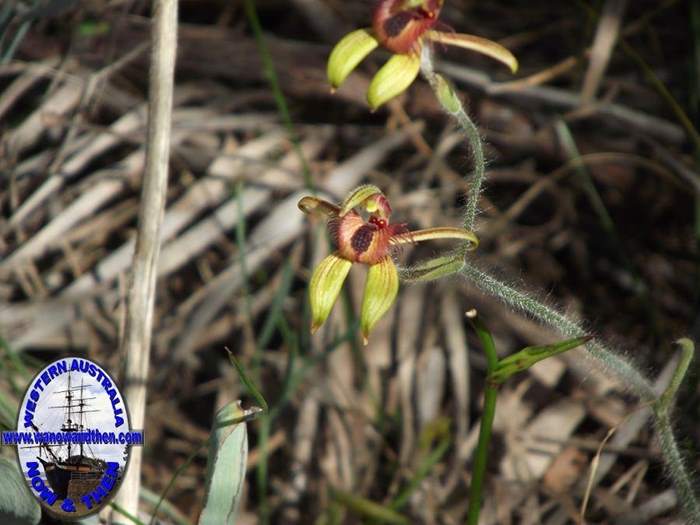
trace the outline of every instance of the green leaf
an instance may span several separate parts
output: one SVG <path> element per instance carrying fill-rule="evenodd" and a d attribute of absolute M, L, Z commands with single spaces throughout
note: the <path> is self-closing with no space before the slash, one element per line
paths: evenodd
<path fill-rule="evenodd" d="M 32 495 L 16 463 L 0 457 L 0 522 L 4 525 L 35 525 L 39 523 L 41 516 L 41 510 L 37 501 Z"/>
<path fill-rule="evenodd" d="M 514 354 L 500 360 L 495 369 L 487 378 L 491 383 L 501 384 L 514 374 L 526 370 L 538 362 L 549 357 L 559 354 L 584 344 L 593 338 L 590 336 L 583 336 L 548 345 L 527 347 Z"/>
<path fill-rule="evenodd" d="M 214 427 L 210 437 L 210 446 L 205 493 L 205 505 L 198 521 L 199 525 L 214 525 L 235 523 L 243 491 L 246 471 L 248 449 L 246 415 L 237 401 L 223 407 L 217 414 Z"/>

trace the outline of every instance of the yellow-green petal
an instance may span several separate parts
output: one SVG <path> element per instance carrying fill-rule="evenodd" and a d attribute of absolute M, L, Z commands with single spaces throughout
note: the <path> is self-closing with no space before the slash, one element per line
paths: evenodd
<path fill-rule="evenodd" d="M 366 184 L 358 187 L 344 200 L 340 207 L 339 216 L 344 216 L 354 208 L 366 202 L 366 211 L 373 213 L 373 212 L 377 211 L 378 206 L 375 200 L 367 201 L 372 197 L 378 195 L 383 196 L 382 190 L 375 186 L 370 184 Z"/>
<path fill-rule="evenodd" d="M 323 259 L 314 272 L 312 276 L 309 288 L 309 295 L 312 319 L 312 325 L 311 330 L 313 334 L 325 321 L 330 313 L 337 299 L 352 264 L 352 262 L 339 256 L 336 254 L 332 254 Z"/>
<path fill-rule="evenodd" d="M 359 29 L 348 34 L 339 41 L 330 54 L 327 65 L 327 74 L 329 82 L 334 89 L 338 87 L 344 82 L 347 77 L 368 54 L 378 46 L 378 42 L 374 36 L 366 29 Z"/>
<path fill-rule="evenodd" d="M 371 108 L 375 110 L 384 103 L 400 94 L 408 88 L 418 75 L 420 68 L 420 55 L 416 53 L 392 56 L 373 78 L 368 89 L 367 100 Z"/>
<path fill-rule="evenodd" d="M 399 286 L 399 279 L 397 270 L 392 258 L 386 255 L 380 262 L 369 267 L 362 306 L 361 315 L 361 328 L 365 344 L 367 344 L 369 334 L 375 325 L 392 305 L 396 298 Z"/>

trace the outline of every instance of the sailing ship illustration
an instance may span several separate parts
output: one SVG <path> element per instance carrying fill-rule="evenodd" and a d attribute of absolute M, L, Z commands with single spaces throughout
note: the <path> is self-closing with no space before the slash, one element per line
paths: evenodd
<path fill-rule="evenodd" d="M 39 452 L 37 458 L 43 466 L 47 482 L 59 499 L 71 498 L 78 499 L 83 495 L 94 490 L 101 482 L 108 463 L 94 455 L 89 444 L 80 443 L 76 444 L 70 442 L 63 445 L 52 445 L 43 443 L 24 448 L 38 448 Z M 63 394 L 64 404 L 56 406 L 50 406 L 49 409 L 64 409 L 64 416 L 60 431 L 67 433 L 80 432 L 86 430 L 86 414 L 92 412 L 100 412 L 89 408 L 88 401 L 96 399 L 95 397 L 85 397 L 86 386 L 82 380 L 80 386 L 73 386 L 70 372 L 68 372 L 67 389 L 55 392 L 55 394 Z M 36 425 L 32 425 L 36 432 L 42 431 Z"/>

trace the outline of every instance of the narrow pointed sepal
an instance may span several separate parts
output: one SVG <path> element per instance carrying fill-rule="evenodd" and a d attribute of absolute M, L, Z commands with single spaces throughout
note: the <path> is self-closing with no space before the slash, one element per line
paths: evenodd
<path fill-rule="evenodd" d="M 431 228 L 411 231 L 393 236 L 390 241 L 392 245 L 398 245 L 410 243 L 416 243 L 431 240 L 448 239 L 461 240 L 465 240 L 465 250 L 470 251 L 475 250 L 479 245 L 479 240 L 475 233 L 469 230 L 463 228 L 445 227 L 435 227 Z"/>
<path fill-rule="evenodd" d="M 475 51 L 499 61 L 510 68 L 511 72 L 514 73 L 518 71 L 518 62 L 514 55 L 506 48 L 491 40 L 472 35 L 431 30 L 426 33 L 426 37 L 431 41 Z"/>
<path fill-rule="evenodd" d="M 361 315 L 361 328 L 365 346 L 368 341 L 368 336 L 375 325 L 392 305 L 396 298 L 399 286 L 399 279 L 397 269 L 391 257 L 386 256 L 379 262 L 369 267 L 362 306 Z"/>
<path fill-rule="evenodd" d="M 383 104 L 405 91 L 416 78 L 420 69 L 420 53 L 405 54 L 392 56 L 373 78 L 368 89 L 367 100 L 372 110 L 375 110 Z"/>
<path fill-rule="evenodd" d="M 311 333 L 315 332 L 324 323 L 331 311 L 337 299 L 345 280 L 352 265 L 352 262 L 339 256 L 335 253 L 324 258 L 314 271 L 312 276 L 309 288 L 309 295 L 312 319 Z"/>
<path fill-rule="evenodd" d="M 339 87 L 349 75 L 366 56 L 378 46 L 378 40 L 366 29 L 359 29 L 348 34 L 339 41 L 330 54 L 327 65 L 327 73 L 328 79 L 333 89 Z"/>

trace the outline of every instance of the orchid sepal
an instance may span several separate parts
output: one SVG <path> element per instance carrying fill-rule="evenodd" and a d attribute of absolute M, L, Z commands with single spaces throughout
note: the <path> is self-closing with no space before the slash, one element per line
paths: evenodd
<path fill-rule="evenodd" d="M 512 73 L 516 73 L 519 66 L 517 59 L 507 48 L 491 40 L 473 35 L 430 30 L 426 32 L 426 38 L 431 41 L 445 45 L 448 45 L 478 52 L 489 57 L 499 61 L 508 67 Z"/>
<path fill-rule="evenodd" d="M 462 228 L 446 227 L 435 227 L 426 229 L 411 231 L 405 234 L 393 236 L 390 241 L 392 245 L 397 245 L 421 242 L 429 240 L 449 239 L 462 240 L 467 241 L 468 244 L 465 247 L 467 251 L 475 250 L 479 244 L 479 239 L 473 231 Z"/>
<path fill-rule="evenodd" d="M 406 90 L 416 78 L 420 70 L 420 55 L 412 53 L 403 55 L 397 54 L 392 56 L 375 75 L 372 80 L 368 89 L 367 96 L 367 101 L 370 107 L 373 111 L 377 109 L 386 102 L 394 98 Z"/>
<path fill-rule="evenodd" d="M 367 345 L 369 335 L 375 325 L 394 303 L 398 292 L 399 284 L 399 279 L 396 267 L 390 256 L 385 256 L 380 262 L 369 267 L 362 305 L 360 322 L 363 339 L 363 343 Z"/>
<path fill-rule="evenodd" d="M 340 86 L 361 61 L 380 44 L 368 29 L 358 29 L 348 34 L 339 41 L 333 49 L 329 57 L 327 65 L 327 75 L 329 82 L 334 90 Z"/>
<path fill-rule="evenodd" d="M 311 332 L 314 333 L 325 321 L 329 315 L 338 297 L 344 282 L 353 263 L 345 259 L 336 254 L 331 254 L 321 261 L 315 270 L 312 276 L 309 287 L 309 293 L 312 319 Z"/>

